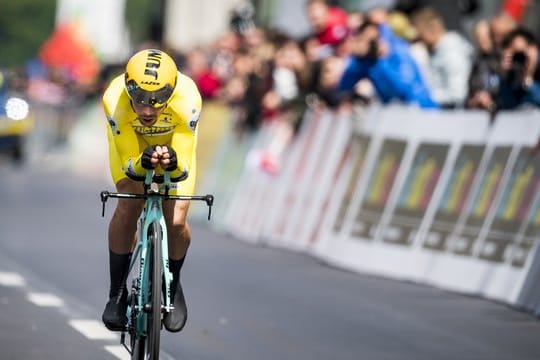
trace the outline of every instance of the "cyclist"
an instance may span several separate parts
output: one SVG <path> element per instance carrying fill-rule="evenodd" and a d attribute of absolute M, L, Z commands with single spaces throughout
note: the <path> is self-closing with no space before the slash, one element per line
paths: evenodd
<path fill-rule="evenodd" d="M 197 124 L 201 109 L 201 97 L 195 83 L 187 76 L 179 72 L 173 59 L 161 50 L 147 49 L 138 52 L 128 60 L 124 73 L 111 81 L 103 96 L 103 104 L 107 120 L 110 171 L 118 192 L 143 192 L 142 182 L 147 169 L 155 169 L 158 178 L 164 171 L 170 171 L 172 183 L 170 194 L 192 195 L 194 190 L 196 171 Z M 139 215 L 142 211 L 143 201 L 130 201 L 119 199 L 109 226 L 108 237 L 109 250 L 110 280 L 109 298 L 101 319 L 109 330 L 120 331 L 126 324 L 127 292 L 126 283 Z M 174 310 L 164 316 L 164 326 L 168 331 L 175 332 L 182 330 L 187 318 L 187 311 L 184 296 L 180 282 L 180 273 L 191 238 L 189 225 L 186 221 L 189 201 L 167 201 L 162 204 L 169 240 L 169 266 L 173 276 L 172 291 Z"/>

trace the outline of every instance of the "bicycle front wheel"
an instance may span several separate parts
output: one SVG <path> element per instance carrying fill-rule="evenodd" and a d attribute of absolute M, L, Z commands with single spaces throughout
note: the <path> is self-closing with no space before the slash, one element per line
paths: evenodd
<path fill-rule="evenodd" d="M 146 359 L 153 360 L 159 360 L 160 344 L 160 335 L 162 320 L 162 261 L 161 250 L 162 232 L 159 223 L 154 223 L 149 229 L 151 233 L 149 237 L 151 242 L 152 256 L 151 255 L 152 262 L 151 287 L 150 310 L 147 323 L 147 336 Z"/>

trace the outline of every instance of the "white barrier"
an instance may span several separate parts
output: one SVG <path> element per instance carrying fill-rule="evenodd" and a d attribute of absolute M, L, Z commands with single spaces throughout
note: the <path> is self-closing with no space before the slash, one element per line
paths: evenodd
<path fill-rule="evenodd" d="M 226 213 L 225 228 L 243 240 L 310 252 L 330 263 L 353 270 L 436 285 L 447 289 L 485 296 L 530 309 L 539 307 L 540 297 L 536 284 L 540 279 L 537 239 L 540 229 L 540 155 L 532 156 L 529 151 L 540 135 L 540 120 L 536 111 L 501 113 L 491 126 L 487 114 L 479 112 L 451 111 L 421 111 L 413 107 L 370 108 L 352 119 L 328 112 L 308 112 L 298 135 L 291 142 L 288 132 L 278 123 L 266 124 L 255 141 Z M 279 173 L 264 167 L 261 154 L 270 154 L 282 164 Z"/>

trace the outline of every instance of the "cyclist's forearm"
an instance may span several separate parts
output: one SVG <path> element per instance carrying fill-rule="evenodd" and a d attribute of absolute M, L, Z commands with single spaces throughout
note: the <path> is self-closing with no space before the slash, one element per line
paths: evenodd
<path fill-rule="evenodd" d="M 143 181 L 145 178 L 147 170 L 142 166 L 141 162 L 142 154 L 137 157 L 127 159 L 124 166 L 126 175 L 132 179 L 138 181 Z M 170 170 L 171 181 L 176 182 L 185 180 L 188 176 L 188 169 L 186 165 L 180 160 L 176 169 Z"/>
<path fill-rule="evenodd" d="M 142 166 L 141 162 L 142 154 L 140 156 L 128 158 L 124 163 L 124 167 L 126 175 L 132 179 L 138 181 L 142 181 L 145 179 L 146 171 Z"/>
<path fill-rule="evenodd" d="M 191 132 L 181 132 L 173 134 L 170 146 L 175 151 L 177 158 L 177 168 L 171 172 L 171 179 L 176 182 L 181 181 L 186 179 L 191 168 L 192 157 L 194 150 L 196 142 L 196 135 Z"/>
<path fill-rule="evenodd" d="M 188 176 L 188 169 L 184 164 L 183 162 L 179 160 L 178 162 L 178 166 L 175 170 L 170 170 L 171 180 L 173 182 L 177 182 L 185 180 Z"/>

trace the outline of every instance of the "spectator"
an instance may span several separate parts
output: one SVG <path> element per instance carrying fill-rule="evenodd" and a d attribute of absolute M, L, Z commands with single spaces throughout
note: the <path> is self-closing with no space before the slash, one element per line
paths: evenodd
<path fill-rule="evenodd" d="M 447 31 L 444 23 L 441 17 L 434 8 L 426 6 L 413 13 L 411 20 L 418 32 L 420 39 L 427 47 L 430 52 L 430 56 L 427 70 L 429 74 L 430 87 L 434 100 L 444 108 L 453 108 L 462 106 L 466 98 L 468 90 L 467 84 L 471 68 L 471 63 L 473 52 L 472 46 L 458 33 L 454 31 Z"/>
<path fill-rule="evenodd" d="M 347 25 L 349 32 L 355 32 L 362 24 L 366 19 L 366 18 L 363 12 L 357 11 L 352 11 L 348 13 L 347 18 Z"/>
<path fill-rule="evenodd" d="M 331 6 L 324 0 L 308 0 L 306 6 L 308 19 L 321 45 L 336 46 L 345 40 L 348 34 L 348 15 L 344 10 L 338 7 Z"/>
<path fill-rule="evenodd" d="M 186 57 L 186 74 L 192 78 L 195 81 L 203 99 L 210 99 L 216 97 L 221 87 L 221 81 L 218 76 L 214 73 L 210 67 L 208 56 L 204 50 L 200 48 L 195 48 L 188 53 Z"/>
<path fill-rule="evenodd" d="M 419 66 L 423 79 L 428 79 L 428 71 L 426 70 L 429 56 L 426 46 L 419 40 L 417 31 L 411 23 L 409 17 L 401 11 L 395 10 L 397 5 L 395 0 L 370 0 L 362 2 L 361 8 L 366 14 L 366 18 L 370 21 L 378 25 L 382 40 L 394 48 L 408 48 L 408 50 L 404 49 L 401 51 L 410 52 L 413 58 Z"/>
<path fill-rule="evenodd" d="M 230 28 L 236 33 L 241 35 L 247 32 L 251 29 L 255 28 L 255 7 L 251 2 L 247 1 L 242 1 L 237 4 L 233 10 L 231 15 L 230 22 Z"/>
<path fill-rule="evenodd" d="M 332 109 L 336 109 L 341 105 L 344 95 L 339 91 L 337 89 L 339 85 L 341 74 L 343 71 L 344 59 L 336 56 L 330 56 L 322 61 L 320 65 L 320 72 L 315 85 L 318 98 L 324 105 Z M 369 96 L 366 89 L 362 92 L 367 99 Z"/>
<path fill-rule="evenodd" d="M 480 7 L 479 0 L 461 0 L 457 1 L 439 0 L 398 0 L 394 9 L 397 11 L 410 15 L 413 13 L 426 6 L 432 7 L 440 14 L 447 29 L 462 32 L 464 29 L 463 23 L 467 21 L 467 17 L 475 14 Z"/>
<path fill-rule="evenodd" d="M 232 67 L 233 75 L 227 82 L 224 91 L 225 98 L 232 107 L 235 113 L 236 127 L 239 132 L 250 131 L 256 130 L 261 122 L 262 110 L 261 102 L 262 98 L 269 88 L 266 69 L 258 61 L 259 59 L 247 50 L 240 50 L 236 52 Z"/>
<path fill-rule="evenodd" d="M 400 38 L 405 40 L 409 42 L 413 42 L 418 38 L 418 34 L 416 30 L 412 25 L 408 16 L 401 12 L 396 11 L 392 11 L 387 18 L 387 22 L 395 35 Z"/>
<path fill-rule="evenodd" d="M 499 90 L 500 74 L 499 57 L 495 50 L 495 46 L 490 31 L 488 20 L 481 20 L 474 26 L 474 38 L 477 51 L 468 83 L 469 87 L 466 106 L 470 108 L 477 108 L 490 111 L 494 111 L 494 100 Z"/>
<path fill-rule="evenodd" d="M 518 27 L 509 33 L 502 43 L 501 67 L 502 71 L 502 76 L 500 89 L 497 100 L 497 105 L 499 109 L 514 109 L 524 105 L 532 105 L 540 108 L 540 71 L 538 51 L 538 45 L 534 36 L 530 31 L 524 28 Z"/>
<path fill-rule="evenodd" d="M 318 62 L 332 55 L 332 52 L 326 52 L 327 48 L 322 47 L 317 37 L 312 35 L 304 38 L 300 43 L 305 54 L 309 62 Z"/>
<path fill-rule="evenodd" d="M 288 113 L 294 126 L 297 124 L 304 110 L 304 99 L 307 93 L 310 83 L 311 72 L 307 60 L 306 56 L 297 42 L 290 39 L 287 39 L 277 47 L 274 57 L 274 67 L 272 73 L 272 88 L 267 92 L 263 98 L 263 105 L 266 115 L 270 115 Z"/>
<path fill-rule="evenodd" d="M 393 9 L 395 5 L 395 0 L 365 0 L 361 2 L 360 11 L 366 14 L 367 20 L 377 24 L 383 24 L 387 23 L 388 19 L 388 14 L 389 10 Z"/>
<path fill-rule="evenodd" d="M 490 18 L 490 30 L 494 44 L 495 51 L 500 51 L 502 42 L 503 40 L 509 32 L 516 28 L 517 24 L 515 20 L 509 15 L 504 12 L 502 12 Z"/>
<path fill-rule="evenodd" d="M 517 21 L 521 21 L 528 6 L 529 0 L 505 0 L 501 6 L 505 14 L 507 14 L 515 20 Z"/>
<path fill-rule="evenodd" d="M 354 42 L 353 56 L 349 57 L 339 84 L 339 90 L 352 92 L 356 89 L 369 88 L 366 84 L 366 78 L 372 84 L 378 96 L 384 104 L 396 100 L 426 108 L 434 108 L 438 107 L 431 97 L 417 65 L 406 46 L 391 46 L 382 38 L 378 25 L 368 21 L 361 25 L 354 37 Z M 355 95 L 365 96 L 362 92 Z"/>
<path fill-rule="evenodd" d="M 212 59 L 211 58 L 210 65 L 213 73 L 216 74 L 221 81 L 227 81 L 232 75 L 232 69 L 235 51 L 236 53 L 240 46 L 240 37 L 235 33 L 230 31 L 223 34 L 215 41 Z"/>

